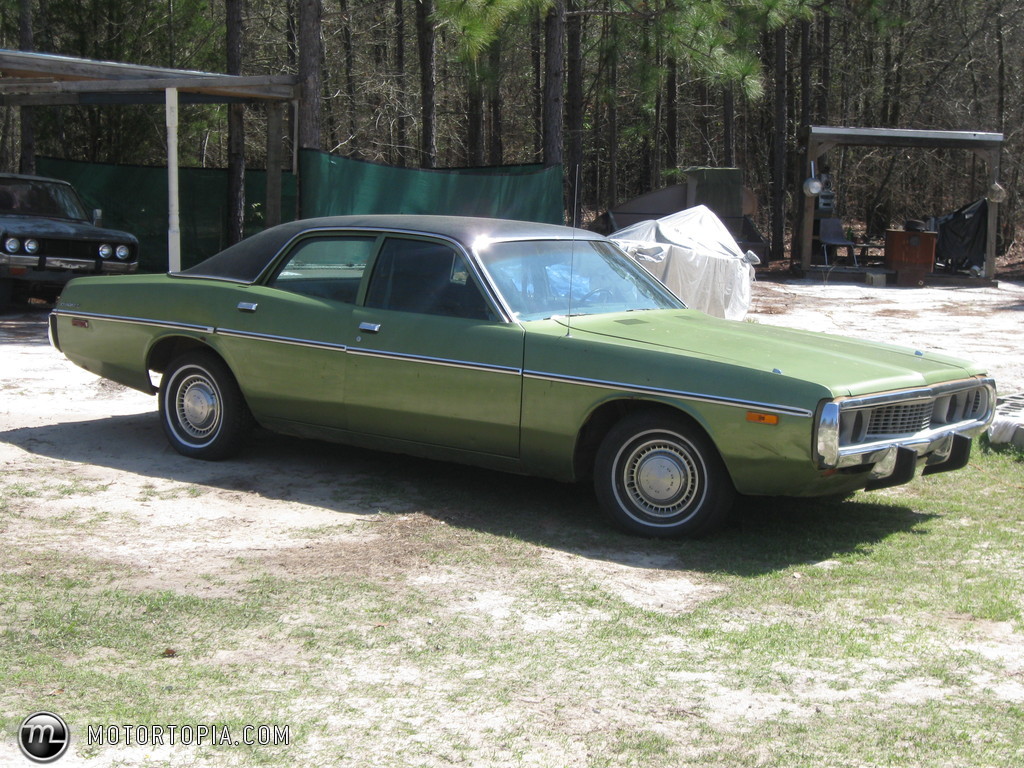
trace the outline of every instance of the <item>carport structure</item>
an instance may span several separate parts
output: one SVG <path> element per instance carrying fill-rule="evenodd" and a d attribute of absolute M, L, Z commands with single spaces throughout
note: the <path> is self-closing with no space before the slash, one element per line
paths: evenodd
<path fill-rule="evenodd" d="M 279 222 L 281 207 L 281 169 L 284 152 L 283 135 L 284 105 L 298 103 L 298 77 L 291 75 L 241 76 L 99 61 L 49 54 L 0 49 L 0 106 L 19 106 L 164 104 L 166 117 L 169 207 L 168 214 L 168 238 L 169 270 L 181 269 L 178 179 L 178 107 L 180 103 L 261 103 L 267 105 L 267 184 L 266 217 L 268 225 Z"/>
<path fill-rule="evenodd" d="M 1004 136 L 999 133 L 951 131 L 809 126 L 805 138 L 804 179 L 811 179 L 815 164 L 824 153 L 837 146 L 861 146 L 918 148 L 929 149 L 941 148 L 970 150 L 986 164 L 989 176 L 987 229 L 984 277 L 990 279 L 995 278 L 996 258 L 995 253 L 999 205 L 1002 189 L 999 185 L 1000 154 Z M 799 237 L 794 244 L 794 257 L 799 256 L 802 269 L 806 272 L 811 268 L 815 197 L 804 190 L 802 215 Z"/>

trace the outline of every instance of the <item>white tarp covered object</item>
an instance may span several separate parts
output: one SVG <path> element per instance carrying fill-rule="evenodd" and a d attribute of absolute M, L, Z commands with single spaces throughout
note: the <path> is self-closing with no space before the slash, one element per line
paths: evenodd
<path fill-rule="evenodd" d="M 690 307 L 711 315 L 741 321 L 748 311 L 751 300 L 751 286 L 754 279 L 754 265 L 760 261 L 753 253 L 744 254 L 727 228 L 708 207 L 701 205 L 655 220 L 643 221 L 612 233 L 609 237 L 664 284 Z"/>

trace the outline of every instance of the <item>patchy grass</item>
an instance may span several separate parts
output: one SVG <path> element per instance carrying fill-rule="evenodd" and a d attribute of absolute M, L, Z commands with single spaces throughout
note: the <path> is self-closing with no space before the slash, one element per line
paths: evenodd
<path fill-rule="evenodd" d="M 20 720 L 38 708 L 58 712 L 72 725 L 74 754 L 99 765 L 276 765 L 321 764 L 381 766 L 760 766 L 1020 765 L 1024 759 L 1024 522 L 1021 517 L 1024 465 L 1020 452 L 977 451 L 969 469 L 838 502 L 768 500 L 746 503 L 729 529 L 702 541 L 644 541 L 616 534 L 589 520 L 590 501 L 579 490 L 492 475 L 451 495 L 444 489 L 466 470 L 422 470 L 416 481 L 389 486 L 383 469 L 359 492 L 397 512 L 293 529 L 275 547 L 248 547 L 219 571 L 195 555 L 194 584 L 186 590 L 143 552 L 129 563 L 88 544 L 93 528 L 117 525 L 132 534 L 121 513 L 46 511 L 50 503 L 95 505 L 107 488 L 68 480 L 37 487 L 22 478 L 0 489 L 0 523 L 16 526 L 21 546 L 0 549 L 0 724 L 9 745 Z M 87 727 L 113 724 L 219 724 L 240 735 L 245 724 L 287 725 L 290 745 L 148 745 L 146 749 L 86 744 Z M 169 489 L 144 483 L 143 499 L 206 495 L 201 486 Z M 166 526 L 167 540 L 204 550 L 197 531 Z M 46 543 L 53 535 L 87 542 L 73 551 Z"/>

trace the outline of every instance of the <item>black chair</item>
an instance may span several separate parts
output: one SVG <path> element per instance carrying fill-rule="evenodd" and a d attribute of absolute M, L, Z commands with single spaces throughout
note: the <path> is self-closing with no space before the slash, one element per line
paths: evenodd
<path fill-rule="evenodd" d="M 819 222 L 819 238 L 822 248 L 825 266 L 829 264 L 829 248 L 837 249 L 846 247 L 848 254 L 847 258 L 855 266 L 859 266 L 857 259 L 856 249 L 859 245 L 846 238 L 841 220 L 837 218 L 821 218 Z"/>

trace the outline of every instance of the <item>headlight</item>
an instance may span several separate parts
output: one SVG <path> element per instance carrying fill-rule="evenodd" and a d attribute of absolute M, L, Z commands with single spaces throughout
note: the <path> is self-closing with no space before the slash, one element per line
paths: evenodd
<path fill-rule="evenodd" d="M 127 260 L 130 256 L 130 248 L 126 245 L 118 245 L 115 252 L 116 256 L 119 260 Z"/>
<path fill-rule="evenodd" d="M 7 252 L 12 254 L 17 253 L 20 248 L 21 244 L 17 238 L 13 237 L 10 237 L 5 240 L 4 245 Z"/>
<path fill-rule="evenodd" d="M 24 241 L 24 248 L 27 254 L 36 254 L 39 250 L 39 242 L 36 240 L 31 238 Z"/>
<path fill-rule="evenodd" d="M 98 252 L 99 256 L 103 259 L 109 259 L 113 255 L 114 251 L 113 247 L 108 244 L 103 244 L 99 246 Z"/>

